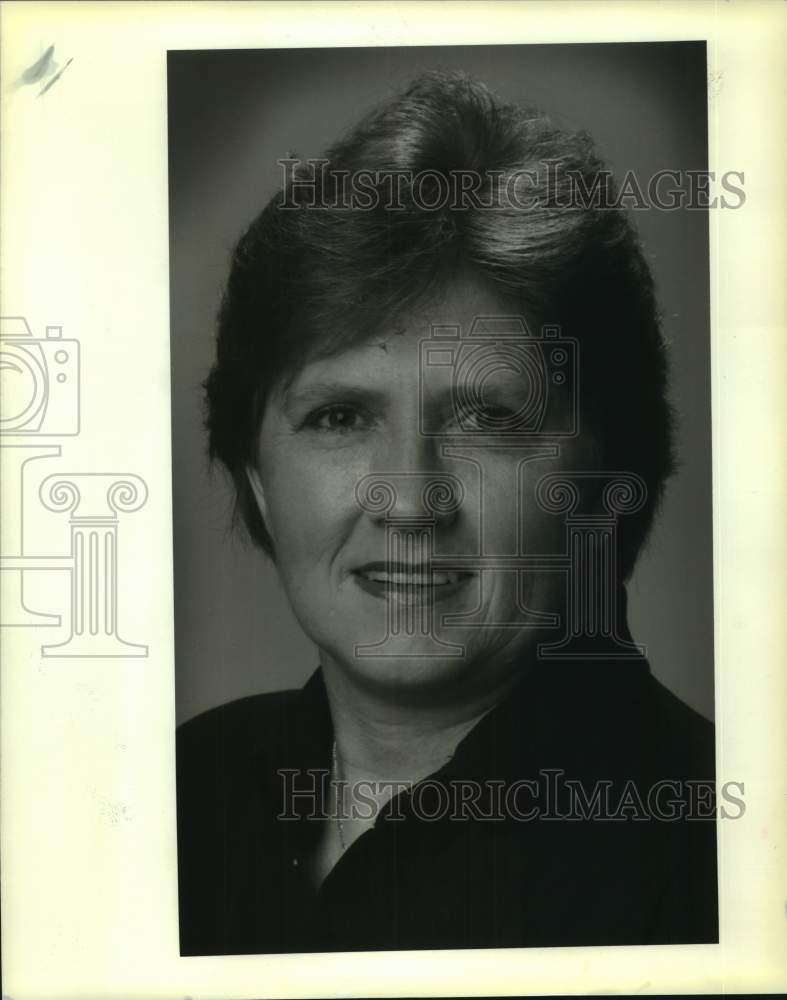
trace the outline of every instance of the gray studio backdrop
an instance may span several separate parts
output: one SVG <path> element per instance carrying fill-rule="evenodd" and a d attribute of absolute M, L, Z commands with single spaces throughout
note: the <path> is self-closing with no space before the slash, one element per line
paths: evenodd
<path fill-rule="evenodd" d="M 317 664 L 316 651 L 297 624 L 266 557 L 228 533 L 230 494 L 222 475 L 208 473 L 203 435 L 200 385 L 211 365 L 215 316 L 234 241 L 281 183 L 277 158 L 291 152 L 302 158 L 317 156 L 373 104 L 399 90 L 418 71 L 437 68 L 465 70 L 488 84 L 504 98 L 538 104 L 563 126 L 589 129 L 616 175 L 632 169 L 643 183 L 658 169 L 707 169 L 706 63 L 704 42 L 634 44 L 171 52 L 168 69 L 173 505 L 177 709 L 179 722 L 215 705 L 249 694 L 301 685 Z M 635 639 L 646 644 L 654 673 L 688 703 L 711 718 L 713 711 L 712 527 L 708 221 L 705 211 L 650 211 L 636 212 L 636 220 L 653 270 L 674 368 L 673 398 L 679 417 L 680 472 L 672 481 L 658 525 L 630 583 L 630 622 Z"/>

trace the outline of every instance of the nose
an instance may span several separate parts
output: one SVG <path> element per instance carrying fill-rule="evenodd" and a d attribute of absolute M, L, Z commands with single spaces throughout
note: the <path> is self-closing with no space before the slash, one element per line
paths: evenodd
<path fill-rule="evenodd" d="M 389 437 L 376 456 L 374 470 L 362 480 L 356 493 L 359 504 L 373 520 L 429 521 L 443 525 L 451 524 L 456 518 L 464 496 L 464 491 L 461 481 L 446 469 L 438 443 L 426 436 L 417 427 Z"/>

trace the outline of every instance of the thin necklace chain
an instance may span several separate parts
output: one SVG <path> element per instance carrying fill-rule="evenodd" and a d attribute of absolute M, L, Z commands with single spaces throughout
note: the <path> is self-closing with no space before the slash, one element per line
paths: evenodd
<path fill-rule="evenodd" d="M 332 765 L 335 794 L 336 816 L 337 828 L 339 836 L 340 845 L 343 853 L 347 850 L 347 846 L 342 819 L 342 814 L 344 806 L 344 797 L 342 788 L 342 797 L 341 808 L 339 801 L 339 787 L 341 783 L 341 775 L 339 765 L 337 746 L 335 738 L 332 745 Z M 446 758 L 446 761 L 451 759 L 453 755 L 449 754 Z"/>
<path fill-rule="evenodd" d="M 332 747 L 332 758 L 334 781 L 336 813 L 337 826 L 341 848 L 343 853 L 347 849 L 341 813 L 342 813 L 344 804 L 342 795 L 341 809 L 339 806 L 339 788 L 340 778 L 339 765 L 336 740 L 334 739 Z"/>

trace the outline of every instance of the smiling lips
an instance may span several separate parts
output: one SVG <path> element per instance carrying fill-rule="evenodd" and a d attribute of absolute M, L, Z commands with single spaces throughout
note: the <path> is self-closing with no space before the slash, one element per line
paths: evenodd
<path fill-rule="evenodd" d="M 410 566 L 404 564 L 379 562 L 367 564 L 353 571 L 353 576 L 360 587 L 366 592 L 378 598 L 392 597 L 404 601 L 412 601 L 439 600 L 455 593 L 473 577 L 473 573 L 454 570 L 429 570 L 422 565 Z"/>

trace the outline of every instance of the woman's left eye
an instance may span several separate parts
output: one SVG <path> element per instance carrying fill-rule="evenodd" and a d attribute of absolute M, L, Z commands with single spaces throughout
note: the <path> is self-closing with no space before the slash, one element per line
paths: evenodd
<path fill-rule="evenodd" d="M 491 431 L 515 417 L 515 411 L 508 406 L 495 404 L 484 404 L 463 409 L 456 417 L 458 423 L 462 430 L 484 430 Z"/>
<path fill-rule="evenodd" d="M 342 404 L 333 404 L 322 408 L 309 416 L 305 422 L 305 426 L 315 430 L 337 433 L 345 433 L 365 429 L 366 422 L 363 416 L 356 407 Z"/>

